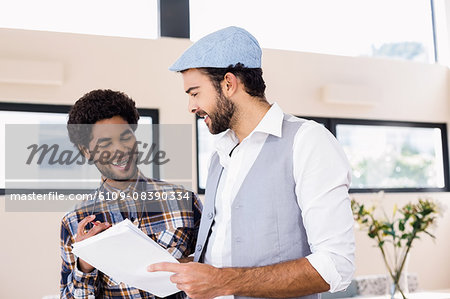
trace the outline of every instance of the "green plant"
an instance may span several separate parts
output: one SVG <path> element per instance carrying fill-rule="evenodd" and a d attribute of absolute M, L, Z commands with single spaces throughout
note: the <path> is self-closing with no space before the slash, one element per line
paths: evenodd
<path fill-rule="evenodd" d="M 435 222 L 439 211 L 437 204 L 431 200 L 427 199 L 420 199 L 415 203 L 409 203 L 399 209 L 394 205 L 392 217 L 388 217 L 384 211 L 381 216 L 375 216 L 375 211 L 381 207 L 372 206 L 367 209 L 364 204 L 359 203 L 353 198 L 351 204 L 353 214 L 355 220 L 359 225 L 361 229 L 366 230 L 369 237 L 375 240 L 377 246 L 380 250 L 385 264 L 395 287 L 393 291 L 398 290 L 405 299 L 406 297 L 400 286 L 399 281 L 407 257 L 415 239 L 419 239 L 419 234 L 424 233 L 435 239 L 435 236 L 428 231 Z M 391 244 L 393 251 L 393 260 L 389 260 L 386 250 L 386 244 Z"/>

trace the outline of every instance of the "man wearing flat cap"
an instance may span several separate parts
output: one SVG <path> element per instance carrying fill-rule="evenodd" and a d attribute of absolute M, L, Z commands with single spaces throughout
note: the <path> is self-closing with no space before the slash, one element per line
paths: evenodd
<path fill-rule="evenodd" d="M 173 271 L 172 281 L 191 298 L 235 297 L 284 298 L 288 297 L 307 298 L 319 298 L 318 293 L 342 291 L 350 284 L 354 270 L 354 248 L 353 220 L 348 192 L 351 176 L 350 167 L 341 147 L 331 133 L 318 123 L 285 114 L 276 103 L 270 104 L 265 97 L 265 84 L 262 77 L 261 60 L 262 51 L 256 39 L 243 28 L 229 27 L 206 36 L 188 48 L 169 70 L 181 72 L 184 82 L 184 89 L 189 97 L 189 111 L 203 117 L 212 135 L 225 132 L 218 141 L 209 168 L 204 206 L 196 248 L 194 262 L 185 264 L 162 263 L 150 265 L 148 271 Z"/>

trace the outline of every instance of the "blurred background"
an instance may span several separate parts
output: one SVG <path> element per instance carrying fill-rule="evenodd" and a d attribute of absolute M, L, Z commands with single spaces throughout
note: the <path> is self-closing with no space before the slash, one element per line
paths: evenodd
<path fill-rule="evenodd" d="M 244 27 L 258 39 L 263 49 L 263 69 L 267 87 L 266 95 L 269 102 L 277 102 L 285 112 L 320 122 L 336 135 L 346 151 L 353 169 L 352 198 L 365 203 L 376 202 L 387 210 L 421 198 L 431 198 L 443 206 L 450 205 L 448 142 L 447 125 L 450 121 L 450 82 L 449 77 L 450 1 L 446 0 L 239 0 L 135 0 L 131 1 L 107 0 L 44 0 L 38 1 L 16 0 L 0 0 L 0 167 L 0 191 L 5 193 L 5 123 L 43 123 L 58 119 L 64 123 L 68 108 L 87 91 L 102 88 L 123 91 L 134 99 L 151 124 L 191 124 L 193 140 L 182 145 L 192 151 L 192 177 L 183 181 L 198 193 L 203 194 L 207 162 L 214 139 L 187 109 L 187 97 L 183 91 L 181 75 L 167 71 L 169 67 L 187 47 L 206 34 L 231 25 Z M 0 195 L 0 266 L 0 298 L 38 298 L 59 293 L 60 250 L 59 245 L 60 221 L 65 212 L 11 212 L 4 209 L 5 197 Z M 414 242 L 407 271 L 415 274 L 420 290 L 450 290 L 450 213 L 442 212 L 433 231 L 435 239 L 425 237 Z M 386 274 L 381 254 L 365 232 L 355 229 L 357 241 L 356 277 Z M 379 191 L 385 191 L 380 201 Z M 164 179 L 164 172 L 156 172 Z"/>

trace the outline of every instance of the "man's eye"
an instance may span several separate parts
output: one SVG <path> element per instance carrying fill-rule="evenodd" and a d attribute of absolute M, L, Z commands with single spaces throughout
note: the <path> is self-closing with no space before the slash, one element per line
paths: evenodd
<path fill-rule="evenodd" d="M 102 144 L 97 147 L 101 148 L 106 148 L 110 146 L 111 144 L 112 143 L 108 143 L 106 144 Z"/>
<path fill-rule="evenodd" d="M 198 94 L 199 93 L 194 93 L 193 92 L 192 97 L 196 97 Z"/>
<path fill-rule="evenodd" d="M 127 137 L 122 137 L 121 140 L 123 141 L 127 141 L 131 139 L 133 137 L 131 135 Z"/>

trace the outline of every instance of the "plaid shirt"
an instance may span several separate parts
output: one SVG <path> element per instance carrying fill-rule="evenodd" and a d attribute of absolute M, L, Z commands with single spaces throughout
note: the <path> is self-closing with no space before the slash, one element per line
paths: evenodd
<path fill-rule="evenodd" d="M 60 293 L 61 298 L 156 298 L 152 294 L 118 282 L 95 268 L 91 273 L 85 273 L 77 268 L 77 258 L 72 252 L 72 245 L 75 241 L 78 224 L 81 220 L 90 215 L 95 207 L 95 221 L 107 221 L 113 225 L 127 218 L 137 225 L 141 221 L 140 229 L 169 252 L 176 258 L 186 257 L 193 253 L 199 225 L 202 205 L 193 192 L 187 191 L 181 187 L 164 182 L 145 178 L 139 171 L 138 179 L 125 190 L 118 190 L 113 188 L 105 183 L 97 189 L 96 194 L 116 193 L 121 192 L 127 194 L 144 191 L 149 192 L 182 192 L 189 195 L 192 205 L 185 209 L 179 207 L 174 209 L 168 201 L 157 201 L 159 211 L 145 209 L 142 214 L 143 201 L 130 199 L 120 200 L 99 200 L 98 195 L 96 200 L 85 201 L 62 218 L 61 229 L 61 253 L 62 263 Z M 86 229 L 90 228 L 91 224 L 87 224 Z"/>

